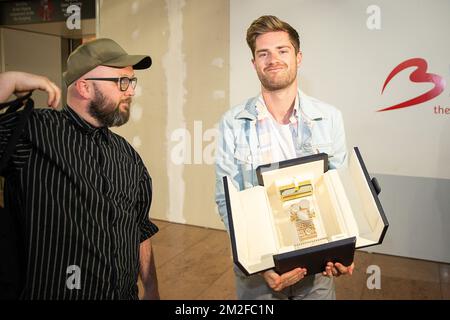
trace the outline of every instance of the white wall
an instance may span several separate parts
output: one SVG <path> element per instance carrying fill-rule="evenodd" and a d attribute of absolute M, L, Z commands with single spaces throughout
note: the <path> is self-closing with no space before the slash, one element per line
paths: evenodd
<path fill-rule="evenodd" d="M 370 250 L 398 255 L 446 262 L 450 262 L 450 251 L 447 246 L 450 241 L 450 204 L 447 199 L 450 192 L 450 115 L 438 115 L 434 113 L 434 106 L 449 108 L 450 79 L 449 68 L 450 45 L 448 41 L 450 2 L 445 0 L 427 1 L 423 0 L 375 1 L 357 0 L 337 1 L 328 0 L 314 1 L 282 0 L 275 2 L 267 0 L 230 0 L 230 101 L 232 105 L 242 101 L 259 91 L 259 83 L 250 61 L 251 54 L 245 41 L 246 30 L 253 20 L 264 14 L 275 15 L 288 22 L 299 31 L 303 61 L 299 71 L 301 89 L 307 93 L 336 106 L 343 112 L 349 146 L 359 146 L 370 172 L 379 177 L 382 189 L 381 200 L 391 225 L 385 243 Z M 425 59 L 428 63 L 428 72 L 441 76 L 447 83 L 443 93 L 434 99 L 412 107 L 384 112 L 375 112 L 380 109 L 420 95 L 434 87 L 429 83 L 414 83 L 409 80 L 409 75 L 415 68 L 406 69 L 393 78 L 382 95 L 381 90 L 386 77 L 397 65 L 406 60 L 418 57 Z M 380 29 L 370 29 L 366 23 L 375 21 L 371 5 L 376 5 L 375 9 L 379 9 Z M 368 25 L 377 27 L 377 23 Z"/>

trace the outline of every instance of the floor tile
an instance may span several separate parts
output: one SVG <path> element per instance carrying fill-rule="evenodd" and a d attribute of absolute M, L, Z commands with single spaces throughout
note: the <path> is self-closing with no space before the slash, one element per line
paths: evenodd
<path fill-rule="evenodd" d="M 184 249 L 181 249 L 177 247 L 171 246 L 162 245 L 154 244 L 153 247 L 153 251 L 155 259 L 155 264 L 157 269 L 172 259 L 179 254 L 183 252 Z"/>
<path fill-rule="evenodd" d="M 208 288 L 195 299 L 202 300 L 236 300 L 237 298 L 236 294 L 235 281 L 234 273 L 232 269 L 232 265 L 230 262 L 230 266 L 226 272 L 221 276 Z"/>
<path fill-rule="evenodd" d="M 171 224 L 156 234 L 152 238 L 152 244 L 159 244 L 176 247 L 183 249 L 189 247 L 208 236 L 212 231 L 212 230 L 204 228 L 192 226 L 183 225 L 179 224 Z"/>
<path fill-rule="evenodd" d="M 441 283 L 441 287 L 442 299 L 449 300 L 450 300 L 450 283 Z"/>
<path fill-rule="evenodd" d="M 335 278 L 336 290 L 336 298 L 339 300 L 351 300 L 360 299 L 362 295 L 363 290 L 366 284 L 366 273 L 360 270 L 356 269 L 351 276 L 347 275 Z"/>
<path fill-rule="evenodd" d="M 173 223 L 167 221 L 156 219 L 154 219 L 150 218 L 153 223 L 158 227 L 160 231 L 168 226 L 172 225 Z"/>
<path fill-rule="evenodd" d="M 450 264 L 440 264 L 440 281 L 446 283 L 450 283 Z"/>
<path fill-rule="evenodd" d="M 160 220 L 154 220 L 161 230 L 152 239 L 159 283 L 160 294 L 162 299 L 174 299 L 183 300 L 187 299 L 210 300 L 232 300 L 236 299 L 232 256 L 230 248 L 230 241 L 227 233 L 223 231 L 172 223 Z M 336 285 L 336 294 L 338 299 L 450 299 L 450 265 L 414 259 L 378 254 L 357 250 L 355 254 L 355 269 L 352 276 L 342 276 L 335 279 Z M 379 266 L 381 274 L 381 289 L 370 290 L 366 285 L 371 274 L 367 272 L 369 266 Z M 142 285 L 139 281 L 140 292 L 142 295 Z"/>
<path fill-rule="evenodd" d="M 381 276 L 381 289 L 375 289 L 369 290 L 366 286 L 363 291 L 362 299 L 389 300 L 422 300 L 441 299 L 442 297 L 440 285 L 434 282 L 426 281 L 414 280 Z"/>
<path fill-rule="evenodd" d="M 392 278 L 407 279 L 421 281 L 426 281 L 438 283 L 440 282 L 439 267 L 438 263 L 421 260 L 378 254 L 373 254 L 373 259 L 371 263 L 380 267 L 381 275 L 387 277 Z"/>
<path fill-rule="evenodd" d="M 196 299 L 216 281 L 229 269 L 231 269 L 229 247 L 227 241 L 227 236 L 224 232 L 216 231 L 209 235 L 201 241 L 185 250 L 161 266 L 158 270 L 158 277 L 160 284 L 160 289 L 161 297 L 167 299 Z"/>

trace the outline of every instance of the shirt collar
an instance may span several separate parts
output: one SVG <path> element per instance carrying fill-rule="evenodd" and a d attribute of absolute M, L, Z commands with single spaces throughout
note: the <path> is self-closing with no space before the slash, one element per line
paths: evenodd
<path fill-rule="evenodd" d="M 92 125 L 86 121 L 76 112 L 69 106 L 65 105 L 62 110 L 62 113 L 66 115 L 69 120 L 79 129 L 84 133 L 89 135 L 102 134 L 108 141 L 110 137 L 110 131 L 106 126 L 102 127 L 96 127 Z"/>
<path fill-rule="evenodd" d="M 260 120 L 267 118 L 272 119 L 274 119 L 268 110 L 262 95 L 260 94 L 257 99 L 256 102 L 257 119 Z M 292 113 L 289 119 L 290 123 L 297 123 L 298 116 L 299 112 L 299 100 L 298 95 L 296 95 L 294 103 L 294 108 Z"/>
<path fill-rule="evenodd" d="M 244 109 L 236 115 L 236 119 L 242 119 L 259 120 L 271 115 L 268 111 L 261 93 L 259 95 L 255 97 L 248 100 L 246 104 Z M 298 118 L 301 101 L 298 94 L 295 99 L 294 106 L 294 111 L 290 118 L 290 123 L 295 123 Z"/>

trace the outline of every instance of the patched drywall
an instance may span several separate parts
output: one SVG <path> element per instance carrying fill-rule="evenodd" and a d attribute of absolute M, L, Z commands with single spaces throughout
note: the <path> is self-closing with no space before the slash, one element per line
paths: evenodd
<path fill-rule="evenodd" d="M 198 0 L 145 0 L 127 1 L 109 0 L 100 2 L 99 11 L 98 37 L 109 37 L 114 39 L 130 53 L 151 55 L 154 64 L 149 70 L 137 71 L 138 83 L 129 123 L 114 130 L 131 142 L 143 159 L 152 177 L 154 190 L 151 217 L 170 221 L 221 229 L 223 225 L 218 216 L 214 199 L 215 178 L 214 173 L 214 162 L 215 142 L 219 118 L 229 106 L 229 0 L 218 1 Z"/>

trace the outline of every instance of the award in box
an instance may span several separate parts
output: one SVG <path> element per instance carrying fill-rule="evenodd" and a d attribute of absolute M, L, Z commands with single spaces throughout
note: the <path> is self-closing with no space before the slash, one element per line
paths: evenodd
<path fill-rule="evenodd" d="M 298 267 L 307 268 L 309 275 L 324 271 L 327 262 L 339 262 L 346 266 L 352 264 L 355 249 L 376 245 L 382 242 L 388 227 L 388 223 L 378 196 L 380 189 L 376 179 L 371 180 L 358 148 L 354 147 L 349 156 L 348 166 L 337 169 L 328 169 L 328 155 L 323 153 L 261 166 L 256 169 L 259 185 L 239 192 L 227 176 L 223 178 L 230 230 L 230 235 L 234 262 L 245 274 L 249 275 L 272 268 L 280 274 Z"/>

